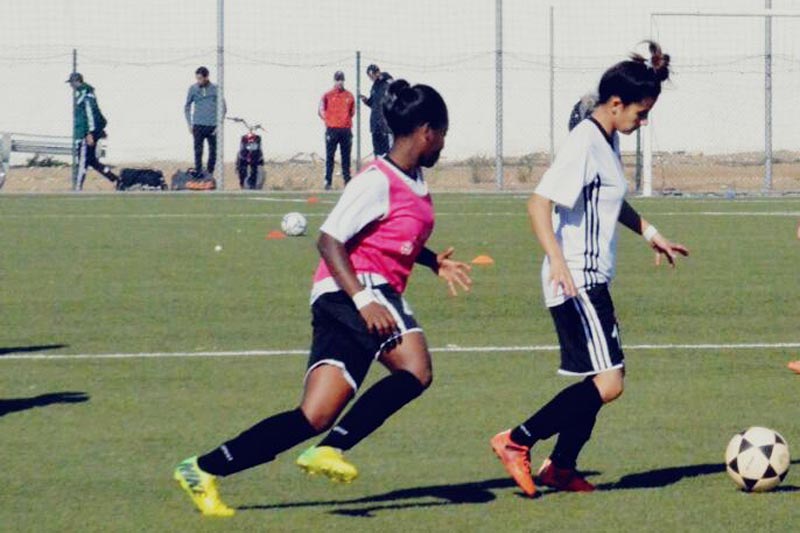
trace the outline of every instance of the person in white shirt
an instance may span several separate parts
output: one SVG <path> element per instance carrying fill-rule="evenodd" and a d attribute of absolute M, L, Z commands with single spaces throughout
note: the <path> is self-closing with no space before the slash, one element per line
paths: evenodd
<path fill-rule="evenodd" d="M 606 70 L 599 85 L 597 105 L 591 115 L 573 128 L 549 170 L 545 174 L 528 203 L 528 210 L 535 234 L 546 254 L 541 271 L 545 302 L 553 318 L 561 349 L 560 374 L 584 377 L 582 381 L 565 388 L 526 422 L 492 437 L 491 445 L 510 475 L 528 496 L 534 496 L 536 489 L 530 470 L 530 449 L 538 441 L 559 435 L 554 450 L 538 472 L 539 483 L 561 490 L 588 492 L 595 488 L 576 471 L 577 456 L 590 437 L 600 408 L 622 395 L 624 379 L 624 357 L 609 287 L 615 272 L 617 232 L 617 222 L 642 235 L 657 253 L 657 264 L 663 254 L 673 267 L 677 256 L 689 254 L 687 247 L 670 242 L 625 201 L 627 185 L 621 160 L 617 132 L 628 135 L 647 123 L 648 114 L 658 99 L 662 82 L 669 77 L 669 58 L 655 42 L 648 42 L 650 59 L 636 54 Z"/>

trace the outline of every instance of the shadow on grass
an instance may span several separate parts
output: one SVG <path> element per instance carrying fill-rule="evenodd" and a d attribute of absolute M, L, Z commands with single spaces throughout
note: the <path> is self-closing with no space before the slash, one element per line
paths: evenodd
<path fill-rule="evenodd" d="M 395 490 L 381 494 L 354 499 L 296 502 L 268 505 L 252 505 L 239 507 L 240 510 L 273 510 L 293 508 L 337 506 L 328 513 L 348 516 L 371 517 L 378 511 L 395 510 L 465 504 L 483 504 L 493 501 L 496 497 L 490 490 L 516 487 L 510 478 L 498 478 L 475 482 L 447 485 L 437 485 Z M 438 501 L 417 501 L 435 498 Z"/>
<path fill-rule="evenodd" d="M 497 497 L 491 490 L 516 488 L 515 482 L 505 477 L 475 482 L 447 485 L 437 485 L 400 489 L 380 494 L 360 498 L 340 500 L 325 500 L 256 505 L 246 505 L 238 507 L 239 510 L 275 510 L 299 508 L 334 507 L 327 513 L 339 515 L 368 518 L 374 517 L 376 512 L 385 511 L 470 504 L 485 504 L 494 501 Z M 597 488 L 604 491 L 661 488 L 677 483 L 685 479 L 725 472 L 725 465 L 720 463 L 710 463 L 663 468 L 626 475 L 615 482 L 599 484 Z M 799 492 L 800 486 L 782 485 L 771 492 Z M 536 494 L 537 498 L 554 494 L 558 491 L 546 488 Z M 598 475 L 597 471 L 585 471 L 581 473 L 588 477 Z M 516 490 L 517 497 L 527 499 L 520 491 Z M 799 464 L 800 460 L 794 460 L 791 464 Z"/>
<path fill-rule="evenodd" d="M 18 353 L 28 353 L 55 350 L 67 347 L 69 346 L 65 344 L 49 344 L 45 345 L 18 346 L 14 347 L 4 347 L 0 348 L 0 356 Z"/>
<path fill-rule="evenodd" d="M 660 488 L 674 484 L 687 478 L 693 478 L 701 476 L 722 473 L 726 471 L 725 465 L 721 463 L 689 465 L 664 468 L 626 475 L 614 482 L 597 485 L 598 490 L 614 490 Z M 790 486 L 783 486 L 776 489 L 775 491 L 788 492 L 800 491 L 800 487 Z M 799 464 L 800 460 L 794 460 L 791 464 Z"/>
<path fill-rule="evenodd" d="M 70 392 L 68 391 L 43 394 L 38 396 L 26 398 L 0 399 L 0 417 L 13 413 L 35 408 L 47 406 L 55 404 L 63 404 L 82 403 L 88 401 L 90 397 L 86 392 Z"/>

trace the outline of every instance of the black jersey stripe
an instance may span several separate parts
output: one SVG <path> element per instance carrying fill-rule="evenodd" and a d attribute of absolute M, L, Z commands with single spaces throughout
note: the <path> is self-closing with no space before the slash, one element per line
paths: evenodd
<path fill-rule="evenodd" d="M 593 211 L 594 211 L 594 229 L 593 233 L 594 241 L 594 249 L 593 268 L 594 284 L 599 283 L 598 277 L 600 248 L 600 230 L 599 207 L 599 202 L 601 183 L 600 177 L 598 174 L 594 181 Z"/>
<path fill-rule="evenodd" d="M 591 245 L 589 217 L 590 217 L 590 188 L 588 185 L 583 188 L 583 203 L 585 223 L 584 226 L 584 264 L 583 268 L 584 286 L 590 285 L 590 253 Z"/>

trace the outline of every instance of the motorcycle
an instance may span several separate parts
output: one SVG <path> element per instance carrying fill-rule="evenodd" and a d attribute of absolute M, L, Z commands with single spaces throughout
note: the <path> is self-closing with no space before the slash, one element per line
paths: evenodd
<path fill-rule="evenodd" d="M 256 133 L 258 130 L 265 131 L 263 127 L 259 124 L 251 125 L 243 119 L 238 117 L 231 117 L 227 120 L 242 124 L 248 131 L 241 137 L 236 162 L 236 167 L 239 178 L 240 187 L 243 189 L 263 189 L 266 176 L 264 166 L 264 160 L 262 148 L 262 137 Z"/>

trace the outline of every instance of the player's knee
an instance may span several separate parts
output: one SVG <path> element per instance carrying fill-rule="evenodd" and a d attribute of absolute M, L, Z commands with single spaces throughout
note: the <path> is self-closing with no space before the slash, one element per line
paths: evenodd
<path fill-rule="evenodd" d="M 609 403 L 617 399 L 621 396 L 624 391 L 624 384 L 620 379 L 620 381 L 608 383 L 604 383 L 599 389 L 600 395 L 604 403 Z"/>
<path fill-rule="evenodd" d="M 408 373 L 412 375 L 421 388 L 420 393 L 426 389 L 431 385 L 433 380 L 432 371 L 430 367 L 426 367 L 424 368 L 419 368 L 407 371 Z"/>
<path fill-rule="evenodd" d="M 593 381 L 598 391 L 603 403 L 609 403 L 619 398 L 622 394 L 624 390 L 624 374 L 621 372 L 609 372 L 611 373 L 600 374 L 594 377 Z"/>
<path fill-rule="evenodd" d="M 301 408 L 302 411 L 308 422 L 317 433 L 321 433 L 329 429 L 333 424 L 337 417 L 328 413 L 311 411 Z"/>

